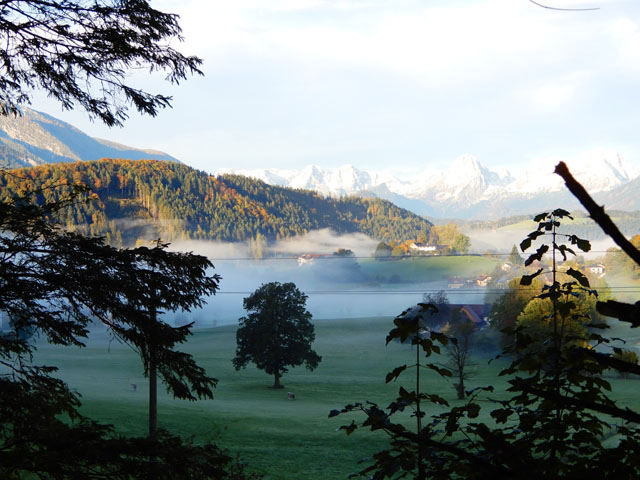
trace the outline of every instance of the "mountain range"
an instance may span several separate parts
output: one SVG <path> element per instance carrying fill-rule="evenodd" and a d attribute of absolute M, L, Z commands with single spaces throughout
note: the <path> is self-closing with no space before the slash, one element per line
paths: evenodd
<path fill-rule="evenodd" d="M 428 168 L 414 175 L 411 180 L 403 180 L 387 173 L 360 170 L 350 164 L 331 170 L 312 165 L 296 170 L 261 169 L 255 170 L 220 169 L 217 173 L 234 173 L 256 178 L 273 185 L 309 189 L 331 196 L 357 195 L 383 198 L 418 214 L 435 217 L 480 218 L 492 219 L 526 213 L 534 213 L 542 209 L 561 207 L 571 209 L 578 208 L 577 202 L 565 189 L 560 178 L 553 174 L 554 162 L 537 162 L 517 178 L 505 170 L 493 170 L 480 163 L 474 156 L 467 154 L 456 158 L 446 169 Z M 608 208 L 628 210 L 640 208 L 636 196 L 640 183 L 637 170 L 617 153 L 602 153 L 586 155 L 566 161 L 576 177 L 595 198 L 605 201 Z"/>
<path fill-rule="evenodd" d="M 28 108 L 24 108 L 21 116 L 0 116 L 0 167 L 13 168 L 36 166 L 51 163 L 96 160 L 103 158 L 121 158 L 134 160 L 147 159 L 178 161 L 166 153 L 153 150 L 137 149 L 106 140 L 91 137 L 69 124 L 47 114 Z"/>
<path fill-rule="evenodd" d="M 255 170 L 219 169 L 217 175 L 232 173 L 256 178 L 270 185 L 311 190 L 333 198 L 349 195 L 384 199 L 417 214 L 433 218 L 492 219 L 521 214 L 531 214 L 546 209 L 560 207 L 572 210 L 579 206 L 573 197 L 566 191 L 559 177 L 553 174 L 554 161 L 536 161 L 520 175 L 513 175 L 505 169 L 493 169 L 484 165 L 472 155 L 465 154 L 452 161 L 448 167 L 443 169 L 428 167 L 406 179 L 384 172 L 362 170 L 348 164 L 332 170 L 310 165 L 298 170 L 282 170 L 271 168 Z M 0 117 L 0 167 L 11 168 L 106 158 L 118 158 L 132 160 L 146 159 L 176 161 L 174 157 L 160 151 L 138 149 L 91 137 L 71 125 L 44 113 L 25 108 L 21 117 Z M 639 210 L 640 172 L 616 152 L 587 154 L 568 160 L 570 169 L 587 190 L 609 209 L 628 210 Z"/>

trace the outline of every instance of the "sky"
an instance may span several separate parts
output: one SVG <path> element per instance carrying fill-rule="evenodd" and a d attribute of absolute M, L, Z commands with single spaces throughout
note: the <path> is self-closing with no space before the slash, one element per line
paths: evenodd
<path fill-rule="evenodd" d="M 57 104 L 41 95 L 34 100 L 33 107 L 67 121 L 90 135 L 136 147 L 162 150 L 193 167 L 213 173 L 219 169 L 300 168 L 311 163 L 330 169 L 349 163 L 360 169 L 410 175 L 432 166 L 444 167 L 461 154 L 472 154 L 487 167 L 506 167 L 513 173 L 547 158 L 571 158 L 590 152 L 617 152 L 634 165 L 640 165 L 640 3 L 636 0 L 547 0 L 544 5 L 563 8 L 599 8 L 591 11 L 561 11 L 542 8 L 527 0 L 222 0 L 150 0 L 153 7 L 180 14 L 185 42 L 171 44 L 184 53 L 202 57 L 204 77 L 193 77 L 176 87 L 163 83 L 160 76 L 136 72 L 130 79 L 143 88 L 173 96 L 173 108 L 152 119 L 133 113 L 123 128 L 110 128 L 89 120 L 83 111 L 64 112 Z"/>

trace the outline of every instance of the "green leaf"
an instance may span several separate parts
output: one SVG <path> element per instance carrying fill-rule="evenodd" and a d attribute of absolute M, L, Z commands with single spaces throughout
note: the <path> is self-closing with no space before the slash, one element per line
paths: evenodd
<path fill-rule="evenodd" d="M 405 369 L 406 371 L 407 365 L 403 365 L 401 366 L 396 368 L 391 372 L 389 372 L 386 376 L 385 383 L 389 383 L 393 380 L 394 382 Z"/>
<path fill-rule="evenodd" d="M 522 252 L 525 252 L 531 245 L 531 239 L 529 238 L 525 239 L 520 243 L 520 248 Z"/>
<path fill-rule="evenodd" d="M 568 239 L 572 245 L 577 245 L 577 247 L 581 250 L 585 252 L 587 252 L 591 250 L 591 245 L 589 241 L 580 238 L 575 235 L 569 235 Z"/>
<path fill-rule="evenodd" d="M 535 216 L 533 219 L 534 222 L 540 222 L 545 219 L 547 218 L 548 212 L 544 212 Z"/>
<path fill-rule="evenodd" d="M 584 287 L 590 287 L 589 282 L 586 276 L 581 272 L 572 268 L 569 268 L 566 272 L 566 274 L 574 278 Z"/>
<path fill-rule="evenodd" d="M 529 266 L 530 265 L 535 261 L 541 261 L 545 253 L 549 250 L 549 246 L 547 245 L 542 245 L 537 249 L 536 253 L 529 256 L 526 260 L 524 264 L 525 266 Z"/>
<path fill-rule="evenodd" d="M 404 398 L 413 398 L 413 395 L 407 391 L 404 387 L 401 386 L 399 389 L 399 397 Z"/>
<path fill-rule="evenodd" d="M 573 218 L 568 211 L 558 208 L 560 209 L 556 209 L 550 214 L 555 217 L 562 218 L 566 217 L 572 220 L 573 220 Z"/>
<path fill-rule="evenodd" d="M 449 340 L 451 339 L 444 334 L 439 332 L 433 331 L 431 331 L 430 334 L 431 339 L 438 342 L 443 345 L 447 345 Z"/>
<path fill-rule="evenodd" d="M 436 305 L 431 303 L 419 303 L 417 304 L 420 308 L 421 306 L 422 313 L 438 313 L 438 309 Z"/>
<path fill-rule="evenodd" d="M 443 377 L 451 377 L 452 373 L 449 369 L 440 367 L 434 364 L 430 364 L 432 363 L 426 365 L 426 367 L 435 371 L 440 375 Z"/>
<path fill-rule="evenodd" d="M 532 284 L 533 279 L 539 275 L 543 272 L 543 271 L 542 267 L 534 273 L 530 275 L 523 275 L 520 280 L 520 285 L 527 286 Z"/>
<path fill-rule="evenodd" d="M 356 423 L 353 420 L 352 423 L 349 425 L 343 425 L 338 428 L 338 430 L 345 430 L 347 435 L 350 435 L 358 428 Z"/>
<path fill-rule="evenodd" d="M 578 248 L 583 251 L 586 252 L 590 251 L 591 249 L 591 245 L 589 241 L 582 239 L 578 239 L 577 244 Z"/>
<path fill-rule="evenodd" d="M 427 399 L 432 403 L 437 404 L 435 405 L 447 406 L 449 405 L 447 401 L 442 397 L 436 394 L 426 394 L 425 397 Z"/>
<path fill-rule="evenodd" d="M 568 248 L 564 245 L 558 245 L 554 243 L 554 249 L 559 251 L 560 252 L 562 256 L 564 261 L 567 259 L 565 251 Z"/>
<path fill-rule="evenodd" d="M 480 412 L 480 405 L 479 405 L 475 403 L 470 403 L 472 404 L 467 405 L 467 414 L 468 418 L 477 418 Z"/>

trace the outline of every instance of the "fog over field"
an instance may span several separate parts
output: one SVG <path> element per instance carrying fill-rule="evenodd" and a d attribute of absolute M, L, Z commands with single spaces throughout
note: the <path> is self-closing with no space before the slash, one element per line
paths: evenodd
<path fill-rule="evenodd" d="M 432 272 L 413 267 L 410 262 L 426 260 L 420 257 L 395 261 L 378 262 L 370 258 L 379 242 L 361 234 L 337 235 L 328 230 L 320 230 L 289 240 L 277 242 L 263 249 L 264 259 L 251 258 L 248 244 L 191 241 L 171 243 L 170 249 L 178 251 L 190 251 L 205 255 L 212 260 L 216 273 L 222 276 L 218 293 L 208 299 L 204 308 L 188 313 L 179 312 L 166 318 L 177 325 L 195 321 L 197 327 L 209 327 L 235 323 L 245 312 L 242 306 L 243 299 L 265 282 L 295 282 L 299 289 L 308 295 L 307 308 L 316 319 L 382 316 L 394 316 L 420 301 L 424 293 L 447 290 L 452 303 L 483 303 L 485 295 L 482 289 L 460 289 L 450 290 L 442 269 Z M 300 265 L 297 259 L 301 254 L 319 254 L 327 257 L 315 259 L 313 263 Z M 339 258 L 331 255 L 340 248 L 351 249 L 357 258 Z M 453 269 L 448 275 L 459 275 Z"/>
<path fill-rule="evenodd" d="M 360 233 L 339 235 L 329 229 L 313 231 L 307 234 L 261 246 L 263 259 L 256 259 L 249 242 L 226 243 L 207 241 L 177 241 L 170 244 L 170 250 L 193 252 L 207 256 L 215 266 L 214 272 L 221 276 L 220 288 L 216 295 L 206 299 L 207 303 L 202 309 L 166 315 L 167 322 L 179 325 L 194 322 L 199 328 L 234 324 L 246 313 L 242 306 L 243 299 L 263 284 L 274 281 L 295 283 L 298 288 L 308 295 L 307 308 L 316 319 L 350 318 L 397 315 L 407 308 L 421 301 L 424 293 L 433 293 L 444 290 L 453 304 L 477 304 L 492 300 L 501 292 L 478 287 L 460 286 L 460 282 L 481 274 L 490 274 L 499 262 L 495 254 L 507 255 L 536 225 L 532 222 L 529 228 L 510 227 L 494 229 L 472 229 L 465 232 L 471 239 L 471 257 L 407 257 L 400 260 L 378 261 L 372 258 L 378 241 Z M 578 252 L 588 261 L 603 256 L 607 249 L 615 245 L 610 239 L 592 241 L 592 252 L 585 254 Z M 352 250 L 357 258 L 345 258 L 332 256 L 340 248 Z M 320 255 L 311 263 L 299 264 L 298 257 L 305 254 Z M 488 260 L 487 252 L 494 260 Z"/>
<path fill-rule="evenodd" d="M 508 255 L 514 245 L 518 246 L 528 233 L 535 229 L 535 224 L 531 221 L 531 227 L 527 228 L 509 229 L 476 229 L 464 232 L 471 240 L 471 252 L 476 253 L 489 253 L 493 252 Z M 584 239 L 590 240 L 591 246 L 591 252 L 585 253 L 576 250 L 576 253 L 582 256 L 587 260 L 593 260 L 604 255 L 607 249 L 613 247 L 617 247 L 609 237 L 597 240 Z M 532 248 L 527 253 L 533 252 L 543 240 L 541 239 L 537 242 L 532 243 Z M 520 252 L 523 257 L 524 253 Z"/>

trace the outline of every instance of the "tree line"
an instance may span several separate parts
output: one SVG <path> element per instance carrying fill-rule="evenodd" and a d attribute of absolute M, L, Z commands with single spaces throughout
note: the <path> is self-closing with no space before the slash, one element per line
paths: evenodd
<path fill-rule="evenodd" d="M 134 245 L 140 239 L 147 240 L 161 237 L 166 240 L 195 239 L 235 242 L 262 239 L 268 242 L 303 234 L 313 230 L 329 228 L 339 234 L 360 232 L 380 240 L 401 242 L 421 236 L 428 236 L 432 227 L 430 222 L 385 200 L 354 197 L 328 198 L 311 191 L 270 186 L 258 180 L 236 175 L 212 176 L 179 163 L 145 160 L 102 159 L 98 161 L 55 164 L 0 172 L 0 200 L 7 201 L 24 191 L 42 189 L 34 198 L 39 205 L 55 201 L 70 192 L 74 184 L 86 184 L 90 190 L 91 201 L 72 204 L 57 212 L 57 218 L 66 228 L 83 234 L 105 236 L 107 243 L 117 246 Z"/>

